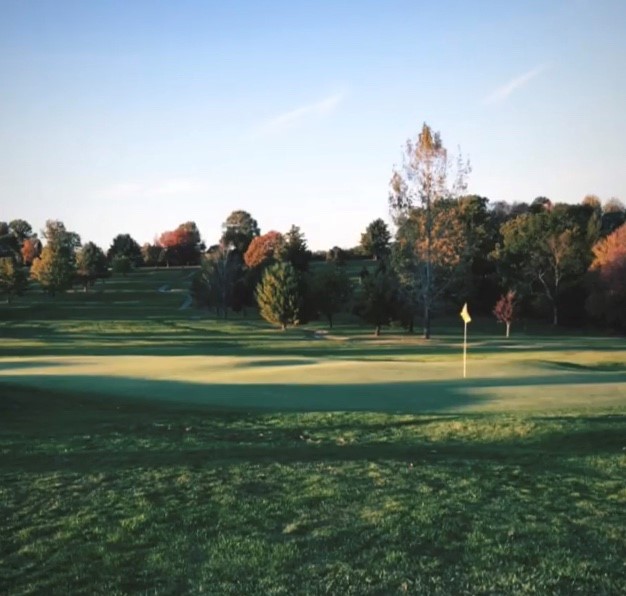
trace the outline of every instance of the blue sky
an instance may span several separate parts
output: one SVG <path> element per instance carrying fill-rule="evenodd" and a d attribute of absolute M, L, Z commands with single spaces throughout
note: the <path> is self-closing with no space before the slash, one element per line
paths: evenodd
<path fill-rule="evenodd" d="M 389 178 L 407 138 L 415 136 L 424 121 L 441 132 L 444 144 L 454 152 L 459 145 L 472 162 L 469 190 L 494 200 L 529 201 L 542 194 L 555 201 L 578 202 L 587 194 L 626 199 L 626 2 L 619 0 L 380 2 L 253 2 L 0 0 L 0 220 L 25 218 L 39 231 L 47 219 L 60 219 L 74 232 L 107 248 L 115 234 L 126 231 L 142 243 L 187 220 L 195 220 L 208 245 L 219 239 L 221 223 L 233 209 L 249 210 L 264 230 L 286 231 L 292 223 L 301 226 L 313 250 L 356 245 L 367 224 L 378 216 L 388 220 L 387 199 Z"/>

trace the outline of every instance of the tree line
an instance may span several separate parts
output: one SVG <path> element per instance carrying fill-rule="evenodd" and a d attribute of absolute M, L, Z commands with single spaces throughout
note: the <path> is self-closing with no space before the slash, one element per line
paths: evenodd
<path fill-rule="evenodd" d="M 331 327 L 337 314 L 346 311 L 359 315 L 380 333 L 381 328 L 394 322 L 412 332 L 420 324 L 425 337 L 430 337 L 432 318 L 457 312 L 461 303 L 468 302 L 475 314 L 494 314 L 509 330 L 514 319 L 522 316 L 580 326 L 593 322 L 626 331 L 626 209 L 619 199 L 602 200 L 590 194 L 578 204 L 564 204 L 540 196 L 529 203 L 508 203 L 466 193 L 466 182 L 471 166 L 462 156 L 450 157 L 439 135 L 425 123 L 415 139 L 407 141 L 401 165 L 392 170 L 388 206 L 394 228 L 393 233 L 382 218 L 369 223 L 357 247 L 312 253 L 300 228 L 294 224 L 285 234 L 274 230 L 262 234 L 257 221 L 245 210 L 234 210 L 223 223 L 221 237 L 207 249 L 195 222 L 185 222 L 173 230 L 164 232 L 153 242 L 141 246 L 128 234 L 116 235 L 106 253 L 92 242 L 82 244 L 79 234 L 66 230 L 62 222 L 49 220 L 40 240 L 26 221 L 0 222 L 0 290 L 9 300 L 25 291 L 30 277 L 53 295 L 79 283 L 86 292 L 97 280 L 113 273 L 124 275 L 139 266 L 200 265 L 190 287 L 196 306 L 213 309 L 221 317 L 255 307 L 265 319 L 283 328 L 323 316 Z M 371 262 L 357 273 L 349 265 L 366 258 Z M 326 259 L 326 265 L 311 267 L 312 261 Z"/>

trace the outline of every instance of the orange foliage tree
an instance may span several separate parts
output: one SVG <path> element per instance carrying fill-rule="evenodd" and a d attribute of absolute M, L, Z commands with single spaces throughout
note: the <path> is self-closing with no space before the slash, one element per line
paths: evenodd
<path fill-rule="evenodd" d="M 591 290 L 587 303 L 587 309 L 592 315 L 604 320 L 608 323 L 619 327 L 626 328 L 626 223 L 617 229 L 605 238 L 596 243 L 593 248 L 594 259 L 589 270 L 589 279 Z"/>
<path fill-rule="evenodd" d="M 251 269 L 255 268 L 272 260 L 277 258 L 284 245 L 284 239 L 282 234 L 276 231 L 270 231 L 265 234 L 253 238 L 244 256 L 244 261 L 247 267 Z"/>

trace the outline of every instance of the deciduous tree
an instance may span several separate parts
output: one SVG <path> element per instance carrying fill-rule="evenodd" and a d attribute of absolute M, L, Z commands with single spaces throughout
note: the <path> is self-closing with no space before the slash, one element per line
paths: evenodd
<path fill-rule="evenodd" d="M 42 246 L 41 242 L 35 234 L 32 237 L 26 238 L 22 244 L 21 251 L 21 256 L 23 264 L 29 267 L 35 259 L 40 256 L 42 250 Z"/>
<path fill-rule="evenodd" d="M 387 225 L 382 219 L 378 218 L 370 223 L 362 235 L 360 244 L 364 251 L 376 260 L 380 260 L 384 258 L 388 255 L 389 251 L 391 236 Z"/>
<path fill-rule="evenodd" d="M 76 251 L 81 244 L 79 235 L 66 229 L 62 221 L 55 220 L 48 220 L 43 234 L 47 241 L 46 245 L 43 249 L 40 256 L 33 261 L 29 275 L 38 282 L 51 296 L 70 288 L 74 279 L 76 270 Z"/>
<path fill-rule="evenodd" d="M 246 252 L 253 238 L 260 235 L 260 231 L 257 221 L 247 212 L 243 210 L 236 210 L 231 213 L 221 227 L 223 231 L 220 243 L 225 247 L 234 246 L 239 253 L 242 257 Z"/>
<path fill-rule="evenodd" d="M 357 312 L 365 321 L 375 326 L 375 335 L 380 336 L 382 326 L 389 325 L 396 315 L 398 307 L 398 280 L 394 271 L 382 263 L 374 272 L 362 277 L 362 283 Z"/>
<path fill-rule="evenodd" d="M 626 329 L 626 224 L 624 224 L 608 236 L 597 243 L 593 248 L 594 258 L 589 271 L 589 279 L 590 293 L 587 303 L 587 310 L 594 316 L 612 325 Z"/>
<path fill-rule="evenodd" d="M 546 210 L 522 215 L 504 224 L 501 229 L 502 241 L 494 253 L 504 284 L 527 293 L 543 296 L 549 302 L 552 312 L 553 325 L 557 325 L 559 320 L 559 302 L 564 286 L 572 281 L 585 270 L 588 257 L 588 248 L 585 241 L 585 233 L 564 215 L 563 211 L 555 208 L 550 211 Z"/>
<path fill-rule="evenodd" d="M 459 156 L 456 161 L 456 171 L 451 170 L 448 158 L 448 153 L 441 140 L 440 135 L 424 123 L 421 131 L 415 141 L 408 140 L 404 154 L 402 167 L 393 171 L 389 200 L 390 210 L 397 224 L 405 220 L 419 206 L 422 212 L 423 230 L 418 239 L 420 243 L 419 261 L 423 264 L 419 269 L 424 329 L 424 337 L 429 339 L 431 332 L 431 314 L 436 302 L 437 291 L 433 274 L 433 264 L 437 251 L 435 244 L 448 234 L 448 229 L 444 226 L 437 226 L 437 221 L 440 211 L 436 209 L 438 202 L 461 195 L 466 187 L 465 181 L 470 168 L 468 163 Z"/>
<path fill-rule="evenodd" d="M 8 303 L 11 303 L 14 296 L 19 296 L 26 290 L 28 283 L 28 276 L 22 267 L 11 257 L 0 258 L 0 294 L 5 295 Z"/>
<path fill-rule="evenodd" d="M 173 231 L 167 231 L 162 234 L 159 239 L 159 245 L 165 250 L 167 263 L 180 265 L 194 265 L 199 263 L 201 253 L 205 246 L 201 242 L 200 234 L 194 222 L 187 222 L 180 225 Z"/>
<path fill-rule="evenodd" d="M 330 264 L 315 271 L 312 280 L 314 305 L 317 311 L 318 311 L 327 318 L 330 328 L 333 329 L 333 319 L 334 315 L 340 312 L 348 303 L 352 295 L 352 288 L 350 279 L 343 268 L 334 264 Z"/>
<path fill-rule="evenodd" d="M 86 293 L 89 287 L 93 286 L 97 279 L 106 277 L 108 273 L 106 257 L 102 249 L 92 242 L 87 242 L 78 252 L 76 260 L 76 271 L 77 277 L 83 286 Z"/>
<path fill-rule="evenodd" d="M 194 277 L 192 283 L 192 295 L 197 306 L 215 307 L 218 317 L 220 313 L 226 320 L 229 308 L 236 310 L 241 306 L 236 290 L 242 278 L 242 259 L 237 251 L 220 246 L 203 257 L 200 270 Z"/>
<path fill-rule="evenodd" d="M 276 231 L 270 231 L 265 234 L 253 238 L 248 247 L 244 255 L 244 261 L 247 267 L 251 269 L 279 260 L 280 255 L 284 249 L 285 240 L 282 234 Z"/>
<path fill-rule="evenodd" d="M 118 234 L 113 240 L 107 252 L 107 260 L 111 263 L 116 255 L 122 255 L 128 258 L 133 266 L 141 266 L 143 259 L 141 249 L 138 243 L 134 240 L 130 234 L 122 233 L 124 234 Z"/>
<path fill-rule="evenodd" d="M 125 277 L 132 271 L 133 267 L 132 261 L 129 257 L 124 254 L 116 254 L 113 258 L 111 262 L 111 269 L 114 274 L 119 275 Z"/>
<path fill-rule="evenodd" d="M 516 292 L 510 289 L 506 294 L 503 294 L 494 306 L 493 313 L 498 321 L 505 324 L 506 328 L 506 338 L 509 338 L 510 334 L 510 328 L 515 316 L 516 306 L 515 297 L 516 299 Z"/>

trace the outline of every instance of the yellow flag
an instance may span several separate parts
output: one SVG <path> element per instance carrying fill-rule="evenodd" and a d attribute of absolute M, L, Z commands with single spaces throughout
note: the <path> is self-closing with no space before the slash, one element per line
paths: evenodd
<path fill-rule="evenodd" d="M 460 315 L 464 322 L 466 324 L 471 322 L 471 318 L 468 310 L 467 303 L 465 303 L 461 312 L 460 311 Z"/>

